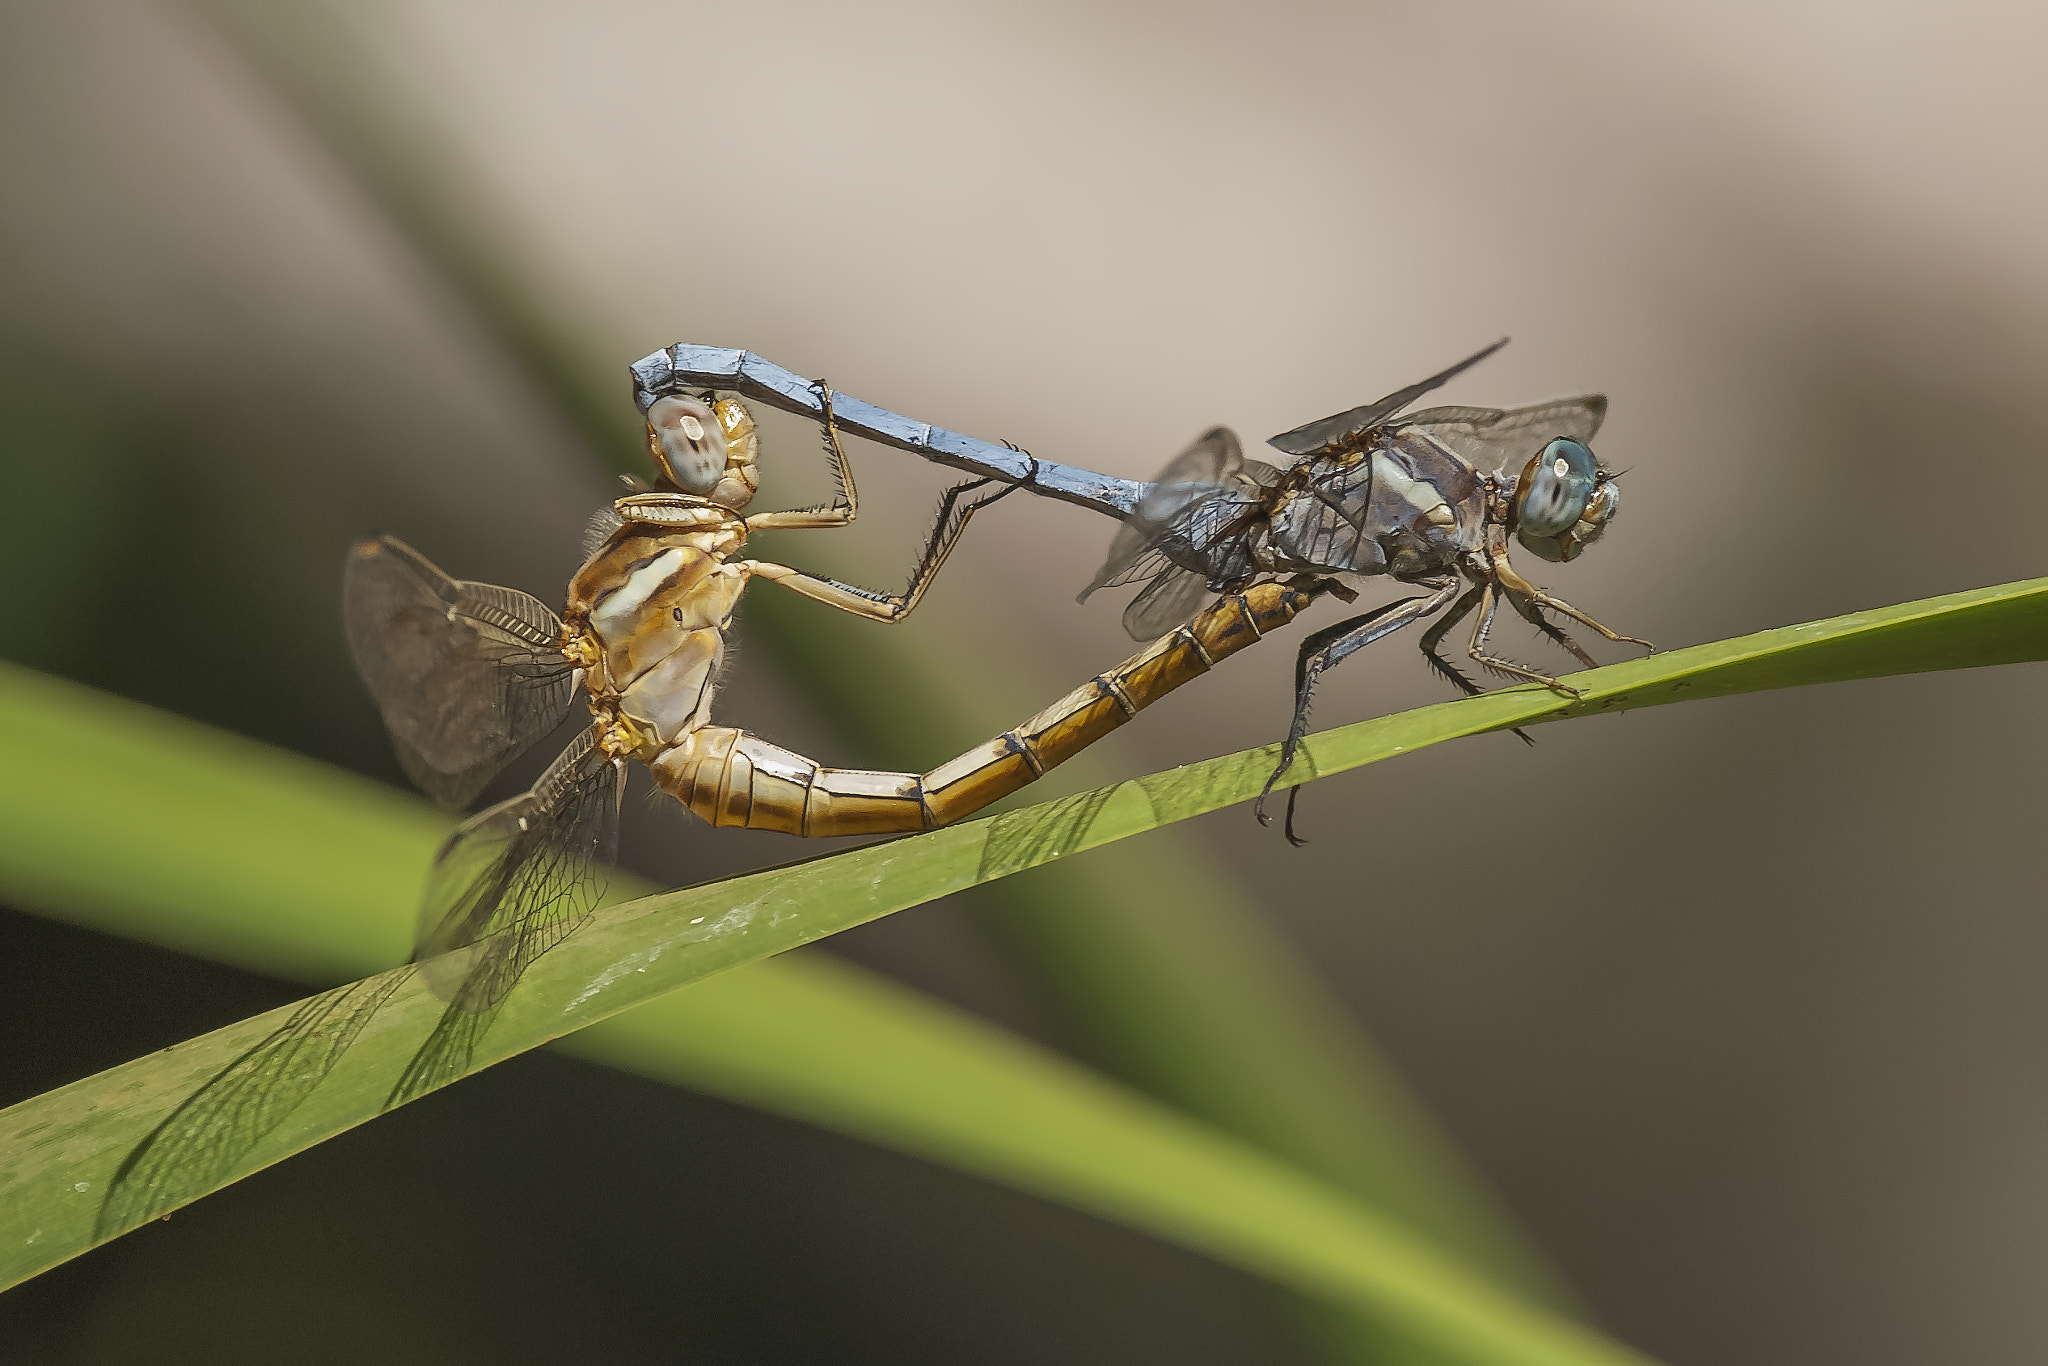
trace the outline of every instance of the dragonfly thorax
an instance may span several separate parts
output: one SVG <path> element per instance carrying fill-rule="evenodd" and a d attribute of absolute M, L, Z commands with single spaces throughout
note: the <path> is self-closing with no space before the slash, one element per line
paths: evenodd
<path fill-rule="evenodd" d="M 1271 568 L 1281 572 L 1344 572 L 1367 575 L 1385 574 L 1404 580 L 1434 577 L 1449 570 L 1482 540 L 1488 505 L 1485 488 L 1467 467 L 1426 437 L 1408 434 L 1381 434 L 1377 450 L 1328 463 L 1316 477 L 1304 479 L 1273 515 L 1270 533 Z"/>
<path fill-rule="evenodd" d="M 581 643 L 580 656 L 595 661 L 586 669 L 584 684 L 600 722 L 622 722 L 629 738 L 614 746 L 625 751 L 670 744 L 705 721 L 723 656 L 724 632 L 747 578 L 742 568 L 728 561 L 745 541 L 746 527 L 737 517 L 697 504 L 699 514 L 719 513 L 687 529 L 668 523 L 629 522 L 612 536 L 572 579 L 564 619 Z"/>

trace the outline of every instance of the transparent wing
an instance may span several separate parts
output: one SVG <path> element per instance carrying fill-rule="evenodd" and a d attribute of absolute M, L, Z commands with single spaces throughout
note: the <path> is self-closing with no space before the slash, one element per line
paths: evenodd
<path fill-rule="evenodd" d="M 1242 461 L 1241 474 L 1243 478 L 1260 487 L 1270 487 L 1278 480 L 1282 472 L 1279 468 L 1261 460 L 1247 458 Z"/>
<path fill-rule="evenodd" d="M 1135 582 L 1172 564 L 1157 548 L 1160 541 L 1192 523 L 1203 504 L 1223 493 L 1245 464 L 1240 443 L 1233 431 L 1221 426 L 1210 429 L 1165 467 L 1116 534 L 1108 556 L 1095 578 L 1076 598 L 1083 603 L 1100 588 Z"/>
<path fill-rule="evenodd" d="M 1589 443 L 1601 425 L 1607 409 L 1607 397 L 1595 394 L 1559 399 L 1512 410 L 1463 407 L 1434 408 L 1413 413 L 1402 426 L 1422 429 L 1484 473 L 1500 470 L 1518 474 L 1521 463 L 1555 437 L 1570 437 Z"/>
<path fill-rule="evenodd" d="M 344 574 L 344 620 L 351 653 L 382 714 L 402 764 L 416 783 L 440 804 L 465 806 L 503 766 L 555 728 L 568 712 L 574 685 L 572 668 L 559 650 L 562 623 L 540 600 L 515 590 L 452 579 L 406 545 L 392 537 L 374 537 L 352 546 Z"/>
<path fill-rule="evenodd" d="M 1365 432 L 1505 346 L 1508 338 L 1502 339 L 1429 378 L 1396 391 L 1373 403 L 1339 413 L 1270 438 L 1268 444 L 1290 455 L 1305 456 L 1346 447 Z"/>
<path fill-rule="evenodd" d="M 1127 605 L 1121 620 L 1129 635 L 1139 641 L 1152 641 L 1187 621 L 1211 596 L 1206 575 L 1185 569 L 1171 568 L 1159 575 Z"/>
<path fill-rule="evenodd" d="M 284 1025 L 234 1060 L 191 1094 L 129 1153 L 105 1191 L 96 1225 L 96 1237 L 110 1237 L 206 1194 L 228 1180 L 249 1153 L 298 1108 L 327 1077 L 373 1017 L 410 975 L 410 969 L 400 969 L 331 990 L 302 1003 Z"/>
<path fill-rule="evenodd" d="M 477 814 L 461 826 L 436 858 L 421 908 L 415 961 L 434 990 L 461 1013 L 479 1013 L 496 1007 L 532 962 L 579 926 L 601 899 L 617 847 L 624 764 L 597 749 L 594 728 L 581 733 L 527 793 Z"/>
<path fill-rule="evenodd" d="M 1374 499 L 1373 461 L 1368 454 L 1347 465 L 1332 458 L 1280 512 L 1273 530 L 1274 540 L 1296 561 L 1332 570 L 1376 573 L 1384 569 L 1387 558 L 1378 541 L 1395 529 L 1393 519 L 1411 515 L 1412 507 L 1403 499 Z"/>

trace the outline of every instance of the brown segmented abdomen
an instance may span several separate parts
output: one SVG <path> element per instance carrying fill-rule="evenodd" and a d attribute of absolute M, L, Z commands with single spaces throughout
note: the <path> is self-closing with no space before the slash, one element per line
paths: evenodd
<path fill-rule="evenodd" d="M 732 727 L 702 727 L 648 760 L 658 783 L 708 823 L 812 836 L 893 833 L 935 828 L 964 818 L 1024 786 L 1121 725 L 1140 709 L 1288 622 L 1311 601 L 1309 593 L 1278 583 L 1264 583 L 1223 599 L 1110 672 L 1099 676 L 1018 726 L 923 775 L 828 768 Z"/>

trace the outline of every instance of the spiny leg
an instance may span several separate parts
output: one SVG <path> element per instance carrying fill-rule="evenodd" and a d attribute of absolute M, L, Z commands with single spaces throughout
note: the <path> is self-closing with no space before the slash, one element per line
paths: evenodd
<path fill-rule="evenodd" d="M 843 514 L 843 524 L 850 524 L 857 518 L 858 506 L 857 487 L 837 430 L 831 388 L 824 379 L 813 380 L 813 387 L 821 399 L 823 445 L 837 496 L 831 504 L 806 511 L 824 514 Z"/>
<path fill-rule="evenodd" d="M 819 379 L 815 383 L 823 409 L 823 439 L 840 504 L 844 506 L 848 523 L 857 518 L 857 490 L 849 462 L 838 434 L 832 400 L 832 390 L 826 381 Z"/>
<path fill-rule="evenodd" d="M 1308 726 L 1314 686 L 1320 674 L 1367 645 L 1444 607 L 1458 591 L 1455 579 L 1430 596 L 1405 598 L 1310 635 L 1303 641 L 1297 659 L 1294 715 L 1278 764 L 1266 782 L 1255 805 L 1255 813 L 1261 824 L 1271 824 L 1265 809 L 1266 799 L 1296 758 Z M 1295 798 L 1290 794 L 1288 818 L 1284 827 L 1288 841 L 1298 847 L 1305 843 L 1292 830 L 1292 814 Z"/>
<path fill-rule="evenodd" d="M 849 613 L 891 623 L 903 620 L 914 610 L 962 535 L 974 513 L 1035 482 L 1036 460 L 1022 483 L 1011 483 L 987 477 L 966 481 L 947 490 L 942 498 L 929 537 L 904 591 L 890 595 L 765 561 L 744 561 L 752 574 Z M 967 495 L 999 481 L 1002 485 L 996 492 L 969 499 Z M 757 519 L 748 519 L 748 526 L 755 527 Z"/>
<path fill-rule="evenodd" d="M 1446 615 L 1430 627 L 1420 641 L 1420 649 L 1432 670 L 1467 696 L 1480 695 L 1485 691 L 1439 653 L 1438 648 L 1451 629 L 1467 617 L 1478 603 L 1482 592 L 1482 585 L 1475 584 L 1457 601 Z"/>
<path fill-rule="evenodd" d="M 1482 695 L 1484 690 L 1441 654 L 1438 648 L 1451 630 L 1474 610 L 1482 595 L 1482 586 L 1476 584 L 1461 597 L 1448 614 L 1432 626 L 1422 639 L 1420 648 L 1432 669 L 1468 696 Z M 1517 726 L 1510 732 L 1532 748 L 1536 741 L 1526 732 Z"/>
<path fill-rule="evenodd" d="M 749 531 L 834 529 L 850 525 L 858 518 L 857 486 L 837 429 L 831 389 L 824 380 L 815 380 L 812 386 L 821 401 L 823 443 L 836 494 L 832 502 L 814 507 L 757 514 L 746 519 Z"/>
<path fill-rule="evenodd" d="M 1648 652 L 1655 652 L 1656 647 L 1649 641 L 1613 631 L 1594 618 L 1564 601 L 1539 590 L 1534 600 L 1537 606 L 1562 613 L 1595 631 L 1613 643 L 1638 645 Z"/>
<path fill-rule="evenodd" d="M 1537 670 L 1487 652 L 1486 643 L 1500 602 L 1500 591 L 1492 580 L 1483 583 L 1479 614 L 1467 652 L 1481 666 L 1499 674 L 1531 681 L 1573 698 L 1581 696 L 1577 689 Z"/>
<path fill-rule="evenodd" d="M 1544 615 L 1543 609 L 1520 595 L 1508 590 L 1506 597 L 1521 616 L 1587 668 L 1596 668 L 1599 664 L 1571 636 Z"/>
<path fill-rule="evenodd" d="M 1031 463 L 1025 481 L 1014 483 L 983 477 L 965 481 L 946 490 L 942 496 L 923 550 L 906 589 L 898 598 L 907 602 L 902 611 L 906 614 L 914 606 L 962 536 L 972 515 L 1021 489 L 1035 485 L 1037 461 L 1026 454 Z M 967 495 L 992 484 L 1002 483 L 996 492 L 962 502 Z"/>
<path fill-rule="evenodd" d="M 1534 606 L 1558 612 L 1594 630 L 1611 642 L 1638 645 L 1653 653 L 1656 647 L 1646 640 L 1617 633 L 1586 613 L 1524 579 L 1498 556 L 1493 566 L 1502 588 L 1510 593 L 1527 598 Z M 1594 661 L 1585 659 L 1590 667 Z"/>

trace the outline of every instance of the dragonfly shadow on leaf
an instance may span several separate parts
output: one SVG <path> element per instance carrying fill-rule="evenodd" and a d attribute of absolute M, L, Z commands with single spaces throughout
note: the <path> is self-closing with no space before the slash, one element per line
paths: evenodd
<path fill-rule="evenodd" d="M 976 880 L 989 881 L 1041 864 L 1077 848 L 1085 841 L 1102 809 L 1123 784 L 1084 792 L 1021 811 L 1006 813 L 990 821 Z"/>
<path fill-rule="evenodd" d="M 1239 802 L 1270 772 L 1280 753 L 1280 746 L 1276 745 L 1133 780 L 1145 793 L 1161 823 L 1171 823 Z M 1321 776 L 1307 747 L 1299 750 L 1289 771 L 1290 780 L 1300 784 Z"/>

